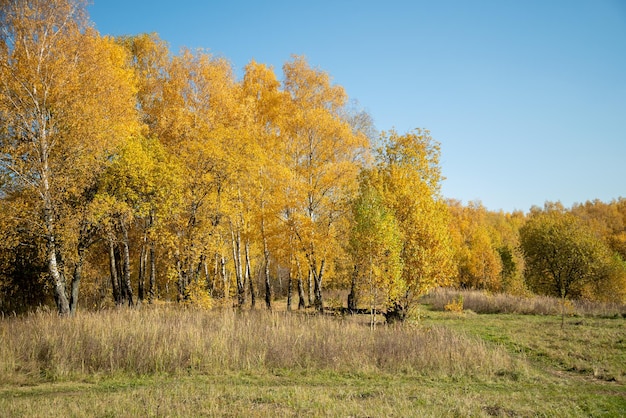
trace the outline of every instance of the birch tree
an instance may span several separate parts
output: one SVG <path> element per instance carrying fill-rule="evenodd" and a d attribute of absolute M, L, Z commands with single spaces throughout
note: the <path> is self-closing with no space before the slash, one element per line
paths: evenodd
<path fill-rule="evenodd" d="M 403 264 L 401 279 L 402 290 L 387 310 L 387 321 L 403 320 L 408 310 L 418 297 L 434 287 L 447 284 L 453 275 L 452 250 L 449 228 L 449 215 L 447 207 L 440 194 L 440 186 L 442 179 L 439 165 L 440 145 L 432 139 L 429 132 L 419 129 L 401 136 L 394 131 L 381 134 L 381 145 L 377 153 L 378 187 L 387 207 L 391 209 L 398 223 L 402 237 L 402 247 L 401 256 Z"/>
<path fill-rule="evenodd" d="M 283 68 L 285 78 L 284 89 L 291 97 L 286 111 L 289 116 L 283 125 L 281 135 L 288 144 L 288 166 L 292 173 L 292 180 L 285 190 L 294 197 L 285 200 L 291 202 L 290 207 L 285 208 L 284 219 L 299 242 L 299 246 L 305 255 L 314 284 L 314 305 L 320 311 L 324 310 L 322 293 L 324 273 L 333 253 L 337 251 L 337 223 L 348 211 L 348 200 L 356 192 L 360 158 L 368 144 L 366 136 L 360 132 L 353 130 L 351 124 L 340 116 L 347 99 L 346 93 L 340 86 L 332 85 L 328 74 L 310 67 L 302 57 L 295 57 L 292 61 L 285 64 Z"/>
<path fill-rule="evenodd" d="M 77 0 L 38 0 L 10 1 L 0 1 L 0 168 L 16 186 L 34 194 L 38 201 L 37 213 L 32 221 L 45 241 L 47 270 L 59 313 L 64 314 L 76 309 L 83 257 L 92 232 L 84 210 L 93 198 L 98 176 L 107 165 L 109 157 L 117 145 L 137 129 L 134 101 L 134 77 L 128 67 L 125 51 L 108 38 L 103 38 L 87 25 L 85 2 Z M 70 291 L 66 286 L 67 267 L 74 266 Z"/>

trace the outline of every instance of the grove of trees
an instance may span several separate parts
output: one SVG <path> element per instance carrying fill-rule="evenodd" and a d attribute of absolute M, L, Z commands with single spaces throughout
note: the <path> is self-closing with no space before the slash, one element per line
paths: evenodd
<path fill-rule="evenodd" d="M 175 55 L 155 33 L 113 38 L 101 35 L 91 26 L 82 0 L 0 0 L 0 305 L 0 312 L 22 311 L 52 303 L 63 316 L 79 309 L 169 301 L 192 304 L 201 301 L 255 307 L 260 296 L 270 310 L 277 297 L 286 297 L 288 309 L 311 307 L 324 311 L 324 289 L 345 289 L 349 309 L 367 308 L 384 312 L 388 320 L 403 319 L 417 298 L 437 286 L 447 286 L 626 302 L 626 200 L 589 202 L 566 209 L 556 202 L 524 213 L 490 212 L 475 201 L 465 205 L 441 196 L 440 148 L 427 130 L 376 133 L 370 116 L 354 107 L 342 87 L 332 83 L 330 76 L 297 55 L 284 64 L 280 78 L 271 67 L 251 60 L 238 80 L 229 62 L 200 51 L 183 50 Z"/>

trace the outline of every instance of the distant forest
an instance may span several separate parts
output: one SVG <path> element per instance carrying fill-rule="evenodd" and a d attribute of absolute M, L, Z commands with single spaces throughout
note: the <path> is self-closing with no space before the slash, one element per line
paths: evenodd
<path fill-rule="evenodd" d="M 429 290 L 442 286 L 526 295 L 537 293 L 559 297 L 625 303 L 626 293 L 626 198 L 608 202 L 592 201 L 566 208 L 553 201 L 522 214 L 487 211 L 479 202 L 461 203 L 441 195 L 440 146 L 427 129 L 377 134 L 369 114 L 353 107 L 342 86 L 331 83 L 330 75 L 296 55 L 283 65 L 280 76 L 269 66 L 251 60 L 238 80 L 229 62 L 201 51 L 183 50 L 175 54 L 157 34 L 140 34 L 114 38 L 100 35 L 89 21 L 84 0 L 2 1 L 0 8 L 0 281 L 0 313 L 23 312 L 47 305 L 64 315 L 83 309 L 170 301 L 199 306 L 271 307 L 277 298 L 286 299 L 288 309 L 325 309 L 324 292 L 343 289 L 345 309 L 378 309 L 390 320 L 403 319 L 412 305 Z"/>

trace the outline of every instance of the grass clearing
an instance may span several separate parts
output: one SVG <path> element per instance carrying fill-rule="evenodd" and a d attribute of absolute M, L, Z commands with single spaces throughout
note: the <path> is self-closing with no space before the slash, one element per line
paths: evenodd
<path fill-rule="evenodd" d="M 544 367 L 555 373 L 567 372 L 576 376 L 617 383 L 626 384 L 626 320 L 619 318 L 572 317 L 567 319 L 562 329 L 560 317 L 545 315 L 521 315 L 505 314 L 479 315 L 472 312 L 456 314 L 429 311 L 423 318 L 423 323 L 442 327 L 478 337 L 482 340 L 491 342 L 519 358 L 526 358 L 530 363 L 539 367 Z"/>
<path fill-rule="evenodd" d="M 111 416 L 475 416 L 620 416 L 626 408 L 626 377 L 625 322 L 624 318 L 569 318 L 563 330 L 558 316 L 434 312 L 423 307 L 420 322 L 369 329 L 366 319 L 357 317 L 334 318 L 299 314 L 219 311 L 207 312 L 159 307 L 155 309 L 125 310 L 81 314 L 74 318 L 60 319 L 52 314 L 0 319 L 0 417 Z"/>
<path fill-rule="evenodd" d="M 614 390 L 600 390 L 589 382 L 563 382 L 547 379 L 516 381 L 483 382 L 470 379 L 438 379 L 402 374 L 375 373 L 357 374 L 333 373 L 315 371 L 306 373 L 230 373 L 213 375 L 169 376 L 154 376 L 146 378 L 108 378 L 89 384 L 77 382 L 45 383 L 32 387 L 2 389 L 0 399 L 0 416 L 101 416 L 304 416 L 571 416 L 619 416 L 624 407 L 624 394 Z"/>

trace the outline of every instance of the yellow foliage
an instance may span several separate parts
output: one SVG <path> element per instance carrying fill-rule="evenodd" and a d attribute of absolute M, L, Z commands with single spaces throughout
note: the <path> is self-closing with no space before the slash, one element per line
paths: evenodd
<path fill-rule="evenodd" d="M 208 310 L 212 309 L 214 305 L 213 300 L 206 288 L 206 286 L 199 281 L 193 281 L 187 288 L 187 297 L 186 303 L 194 307 L 204 310 Z"/>
<path fill-rule="evenodd" d="M 457 298 L 451 301 L 447 304 L 444 306 L 444 310 L 450 312 L 454 312 L 459 313 L 463 311 L 463 296 L 459 294 Z"/>
<path fill-rule="evenodd" d="M 399 135 L 395 132 L 383 133 L 381 138 L 383 145 L 378 151 L 377 186 L 380 190 L 385 205 L 391 209 L 398 224 L 402 238 L 402 249 L 401 256 L 403 264 L 402 281 L 404 285 L 403 297 L 410 299 L 425 293 L 433 287 L 446 285 L 453 275 L 452 250 L 449 227 L 449 214 L 447 206 L 442 200 L 440 194 L 441 175 L 439 165 L 439 144 L 432 139 L 428 131 L 417 130 L 404 135 Z"/>

